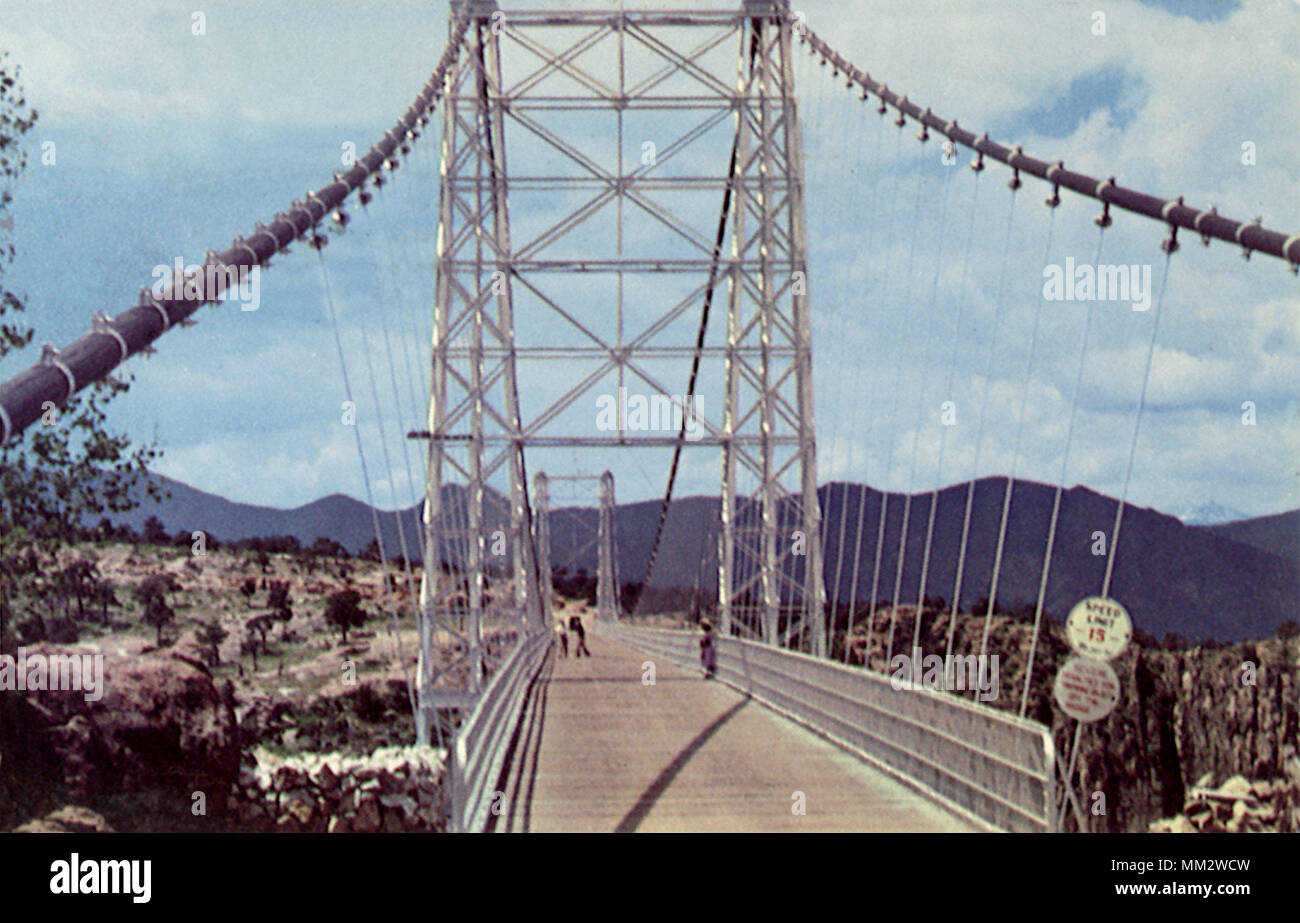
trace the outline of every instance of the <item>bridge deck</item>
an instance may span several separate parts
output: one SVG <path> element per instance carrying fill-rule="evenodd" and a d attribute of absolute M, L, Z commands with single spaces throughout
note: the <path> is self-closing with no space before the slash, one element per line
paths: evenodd
<path fill-rule="evenodd" d="M 655 686 L 642 684 L 642 664 L 650 657 L 628 646 L 588 633 L 591 659 L 556 658 L 545 668 L 523 720 L 498 829 L 517 831 L 625 832 L 710 831 L 814 831 L 935 832 L 968 831 L 973 828 L 886 775 L 871 768 L 806 729 L 724 685 L 657 659 Z M 806 816 L 792 813 L 795 791 L 806 797 Z"/>

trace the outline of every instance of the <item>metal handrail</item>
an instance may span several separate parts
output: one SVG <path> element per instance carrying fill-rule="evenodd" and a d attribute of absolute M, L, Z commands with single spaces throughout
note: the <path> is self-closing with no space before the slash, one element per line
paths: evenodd
<path fill-rule="evenodd" d="M 451 807 L 449 828 L 455 832 L 481 832 L 486 828 L 496 783 L 503 768 L 508 743 L 519 721 L 530 685 L 543 666 L 552 644 L 551 632 L 541 632 L 522 638 L 488 684 L 469 717 L 457 731 L 449 757 L 448 776 L 450 783 Z"/>
<path fill-rule="evenodd" d="M 1040 723 L 946 693 L 923 688 L 896 690 L 887 676 L 801 653 L 726 636 L 718 639 L 716 678 L 806 726 L 983 827 L 1000 830 L 1055 831 L 1055 749 L 1050 729 Z M 597 630 L 685 665 L 696 664 L 697 632 L 601 624 Z"/>

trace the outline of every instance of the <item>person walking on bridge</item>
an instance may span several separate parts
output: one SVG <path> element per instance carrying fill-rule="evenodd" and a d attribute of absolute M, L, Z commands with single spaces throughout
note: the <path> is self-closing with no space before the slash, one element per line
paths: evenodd
<path fill-rule="evenodd" d="M 568 658 L 568 636 L 562 619 L 555 621 L 554 630 L 554 635 L 556 643 L 559 649 L 559 656 Z"/>
<path fill-rule="evenodd" d="M 700 657 L 705 679 L 713 679 L 716 671 L 716 643 L 711 624 L 707 621 L 701 621 L 701 627 L 704 633 L 700 641 Z"/>
<path fill-rule="evenodd" d="M 574 632 L 576 637 L 575 658 L 585 655 L 589 658 L 591 655 L 585 643 L 585 630 L 580 616 L 574 613 L 569 620 L 569 628 Z"/>

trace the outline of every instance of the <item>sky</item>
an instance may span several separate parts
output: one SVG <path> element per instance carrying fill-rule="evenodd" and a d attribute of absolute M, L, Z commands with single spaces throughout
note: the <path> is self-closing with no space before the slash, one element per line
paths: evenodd
<path fill-rule="evenodd" d="M 819 480 L 862 480 L 882 489 L 919 491 L 992 474 L 1060 480 L 1085 314 L 1094 313 L 1064 479 L 1115 495 L 1122 490 L 1165 260 L 1159 223 L 1123 213 L 1099 236 L 1096 203 L 1065 192 L 1057 210 L 1043 206 L 1050 187 L 1031 177 L 1013 199 L 1002 164 L 974 174 L 967 151 L 945 165 L 937 138 L 921 145 L 797 48 L 794 69 L 803 131 Z M 445 2 L 45 2 L 1 0 L 0 44 L 20 66 L 28 98 L 40 113 L 12 209 L 17 257 L 6 283 L 25 297 L 37 340 L 65 344 L 88 329 L 91 312 L 127 310 L 159 264 L 196 263 L 341 170 L 349 144 L 362 153 L 394 123 L 426 80 L 447 41 Z M 1293 0 L 1242 2 L 809 2 L 795 3 L 810 27 L 848 59 L 935 113 L 1038 157 L 1149 192 L 1291 232 L 1300 229 L 1300 6 Z M 329 313 L 336 311 L 373 501 L 388 508 L 420 496 L 422 447 L 401 434 L 424 425 L 438 202 L 438 132 L 427 133 L 372 206 L 318 255 L 300 244 L 262 273 L 259 310 L 204 307 L 195 327 L 168 332 L 154 356 L 129 360 L 136 383 L 111 411 L 113 424 L 165 450 L 157 471 L 233 500 L 290 508 L 336 492 L 367 498 L 353 430 L 340 421 L 345 389 Z M 1145 407 L 1134 452 L 1129 500 L 1176 514 L 1211 501 L 1252 516 L 1300 507 L 1300 284 L 1285 263 L 1182 233 L 1170 262 Z M 556 451 L 530 452 L 530 468 L 556 474 L 615 472 L 620 502 L 662 496 L 670 453 L 664 450 Z M 1071 261 L 1150 268 L 1152 307 L 1044 300 L 1042 268 Z M 523 362 L 519 378 L 525 408 L 542 407 L 583 373 L 585 366 Z M 521 193 L 510 201 L 513 239 L 527 240 L 582 199 Z M 538 302 L 519 297 L 519 344 L 579 341 Z M 547 290 L 593 326 L 609 323 L 609 292 L 581 280 Z M 668 309 L 683 283 L 628 282 L 629 328 Z M 716 449 L 687 448 L 677 493 L 717 493 Z M 553 117 L 552 127 L 616 166 L 614 133 L 608 125 Z M 724 174 L 732 129 L 724 123 L 677 164 Z M 711 240 L 721 201 L 664 195 L 670 208 Z M 624 168 L 637 168 L 644 143 L 672 140 L 667 121 L 626 127 Z M 608 246 L 614 225 L 606 212 L 564 242 L 576 254 Z M 673 236 L 656 224 L 628 228 L 628 251 L 668 252 Z M 697 391 L 707 417 L 721 409 L 721 367 L 706 361 Z M 558 421 L 568 434 L 590 432 L 597 412 L 592 392 Z M 543 169 L 515 134 L 507 137 L 513 172 Z M 653 365 L 674 392 L 685 391 L 689 360 Z M 694 343 L 695 309 L 673 326 L 674 345 Z M 31 350 L 0 362 L 4 379 L 36 359 Z M 509 45 L 508 74 L 527 66 L 528 52 Z M 613 67 L 607 47 L 586 60 L 595 73 Z M 576 481 L 556 499 L 593 503 Z M 724 315 L 719 307 L 707 343 L 722 343 Z M 590 0 L 575 7 L 611 9 L 619 4 Z M 672 7 L 729 7 L 675 0 Z M 945 400 L 957 424 L 943 426 Z"/>

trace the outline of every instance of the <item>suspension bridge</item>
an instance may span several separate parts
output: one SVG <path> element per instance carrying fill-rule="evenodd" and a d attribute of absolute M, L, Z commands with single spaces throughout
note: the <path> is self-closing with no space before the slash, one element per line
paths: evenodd
<path fill-rule="evenodd" d="M 375 465 L 423 499 L 418 524 L 398 511 L 373 515 L 382 564 L 406 569 L 407 598 L 386 590 L 386 613 L 419 625 L 419 651 L 401 652 L 420 744 L 447 749 L 452 830 L 1054 830 L 1087 828 L 1074 779 L 1082 722 L 1067 753 L 1028 711 L 1037 648 L 1052 590 L 1081 394 L 1098 334 L 1094 288 L 1107 283 L 1151 307 L 1121 333 L 1140 350 L 1130 427 L 1115 449 L 1125 471 L 1095 596 L 1122 601 L 1114 580 L 1124 519 L 1174 256 L 1196 240 L 1300 266 L 1300 237 L 1066 168 L 935 113 L 841 55 L 783 0 L 744 0 L 737 9 L 652 11 L 501 10 L 493 0 L 453 2 L 446 47 L 428 81 L 392 129 L 347 169 L 174 280 L 166 298 L 145 287 L 133 308 L 94 316 L 92 331 L 0 386 L 0 436 L 7 443 L 217 298 L 201 278 L 266 268 L 299 241 L 312 250 L 342 372 L 340 396 L 354 408 L 370 386 L 376 439 L 353 431 L 369 504 Z M 1028 417 L 1048 375 L 1062 378 L 1060 472 L 1035 562 L 1032 627 L 1001 708 L 974 696 L 892 683 L 888 664 L 904 651 L 984 659 L 990 647 Z M 1057 212 L 1065 201 L 1096 203 L 1094 268 L 1066 359 L 1044 370 L 1039 270 L 1056 265 Z M 386 318 L 364 333 L 364 363 L 348 362 L 338 318 L 351 293 L 334 250 L 373 248 L 360 259 L 433 265 L 431 330 L 426 303 L 379 279 Z M 835 394 L 828 444 L 865 478 L 852 431 L 869 433 L 884 454 L 881 482 L 900 471 L 899 490 L 880 495 L 819 479 L 814 385 Z M 428 183 L 436 175 L 433 253 L 375 244 L 391 186 Z M 1101 276 L 1102 246 L 1118 220 L 1146 222 L 1162 236 L 1154 281 L 1140 296 L 1139 276 Z M 667 486 L 635 536 L 616 528 L 614 473 L 628 456 L 666 466 Z M 933 357 L 936 373 L 911 383 L 894 355 L 861 356 L 857 382 L 822 378 L 821 350 L 852 369 L 852 329 L 874 325 L 896 349 Z M 946 522 L 940 495 L 955 466 L 948 426 L 901 425 L 954 411 L 976 417 L 972 467 Z M 809 206 L 804 131 L 837 135 L 845 175 Z M 816 250 L 845 244 L 808 231 L 808 212 L 819 207 L 862 229 L 840 271 L 815 274 Z M 716 503 L 702 519 L 674 522 L 678 477 L 718 470 Z M 986 432 L 994 364 L 1024 362 L 1009 429 Z M 552 574 L 589 557 L 597 562 L 593 611 L 556 597 Z M 701 678 L 698 629 L 664 626 L 704 612 L 716 627 L 716 676 Z M 582 620 L 593 656 L 558 658 L 553 638 L 556 618 Z M 1037 185 L 1049 224 L 1013 248 L 1017 205 Z M 1002 475 L 992 530 L 972 515 L 979 477 Z M 984 275 L 976 265 L 977 218 L 1006 222 Z M 857 106 L 855 118 L 811 124 L 801 114 L 833 97 Z M 987 347 L 985 373 L 960 381 L 958 353 Z M 554 505 L 560 485 L 597 502 L 594 516 Z M 974 636 L 959 632 L 959 607 L 982 592 Z M 934 267 L 918 265 L 916 241 L 925 232 L 939 238 Z M 939 529 L 959 535 L 954 560 L 936 559 Z M 645 574 L 619 573 L 634 542 Z M 887 295 L 901 308 L 898 331 L 877 303 Z M 552 548 L 565 515 L 567 561 Z M 397 549 L 380 524 L 395 519 Z M 999 334 L 1022 321 L 1016 343 Z M 934 464 L 933 489 L 917 469 Z"/>

